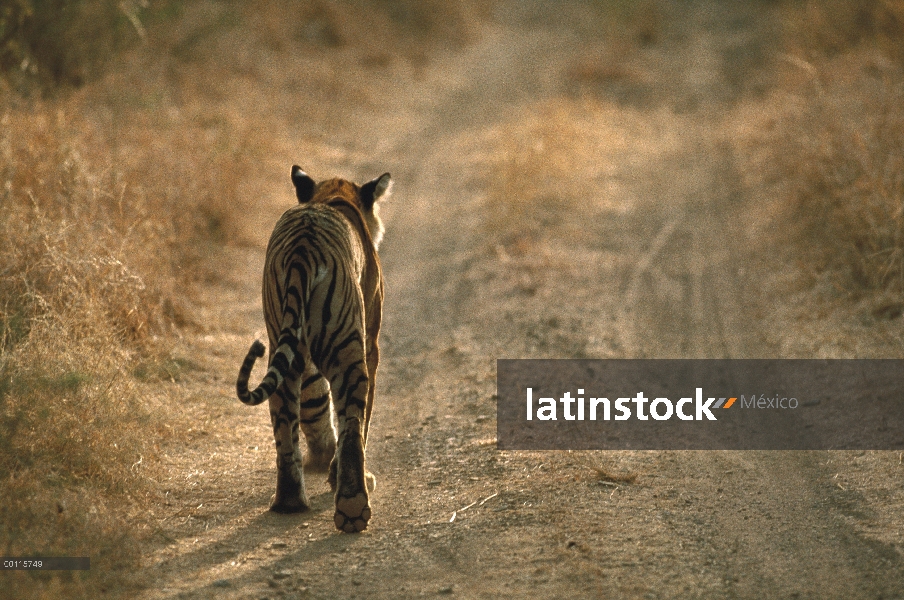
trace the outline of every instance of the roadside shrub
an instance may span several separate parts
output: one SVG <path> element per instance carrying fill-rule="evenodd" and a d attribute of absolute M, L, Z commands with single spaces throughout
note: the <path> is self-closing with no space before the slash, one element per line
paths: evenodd
<path fill-rule="evenodd" d="M 0 71 L 17 75 L 14 79 L 36 79 L 48 86 L 63 84 L 80 85 L 97 74 L 114 52 L 136 41 L 146 34 L 138 16 L 148 3 L 144 0 L 8 0 L 0 10 Z"/>
<path fill-rule="evenodd" d="M 828 1 L 801 4 L 789 3 L 781 8 L 785 32 L 785 48 L 778 60 L 777 86 L 767 101 L 740 111 L 740 134 L 734 139 L 745 179 L 777 202 L 775 210 L 781 214 L 783 244 L 794 243 L 801 260 L 813 274 L 829 282 L 841 295 L 888 294 L 904 300 L 904 68 L 904 2 L 895 0 L 854 3 Z"/>

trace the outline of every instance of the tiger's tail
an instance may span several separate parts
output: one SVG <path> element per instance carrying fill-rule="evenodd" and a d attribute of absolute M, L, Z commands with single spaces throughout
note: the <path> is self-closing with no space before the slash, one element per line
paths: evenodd
<path fill-rule="evenodd" d="M 252 369 L 257 359 L 264 356 L 265 350 L 265 345 L 256 339 L 251 346 L 241 366 L 237 380 L 236 387 L 238 399 L 245 404 L 253 406 L 261 404 L 266 400 L 277 390 L 284 380 L 294 357 L 293 346 L 288 343 L 280 343 L 275 352 L 268 371 L 257 388 L 253 391 L 249 391 L 248 383 Z"/>
<path fill-rule="evenodd" d="M 240 401 L 247 405 L 255 406 L 264 402 L 281 386 L 290 373 L 291 367 L 296 358 L 296 353 L 305 346 L 299 343 L 304 331 L 304 312 L 301 308 L 301 298 L 309 298 L 312 292 L 311 277 L 303 277 L 301 283 L 288 278 L 285 286 L 286 292 L 282 307 L 283 323 L 267 372 L 255 390 L 249 391 L 248 384 L 250 375 L 257 358 L 264 357 L 265 345 L 257 339 L 253 342 L 240 368 L 236 386 L 237 395 Z"/>

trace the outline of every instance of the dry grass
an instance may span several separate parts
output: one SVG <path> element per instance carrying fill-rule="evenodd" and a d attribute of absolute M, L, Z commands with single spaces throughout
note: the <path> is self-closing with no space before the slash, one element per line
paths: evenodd
<path fill-rule="evenodd" d="M 421 65 L 435 49 L 459 46 L 473 39 L 489 8 L 482 2 L 364 2 L 262 0 L 258 2 L 44 2 L 16 0 L 0 9 L 0 516 L 0 555 L 92 556 L 92 571 L 39 575 L 17 572 L 4 579 L 4 593 L 16 597 L 94 597 L 107 590 L 120 595 L 143 583 L 132 574 L 141 559 L 140 543 L 153 529 L 144 507 L 159 500 L 157 442 L 181 436 L 177 412 L 154 411 L 168 401 L 160 383 L 186 364 L 169 354 L 175 336 L 216 325 L 196 323 L 191 310 L 197 286 L 220 276 L 219 247 L 231 243 L 263 243 L 255 218 L 262 218 L 262 202 L 275 186 L 269 182 L 297 157 L 312 169 L 346 159 L 334 148 L 354 140 L 286 136 L 287 121 L 298 116 L 321 130 L 352 136 L 351 119 L 359 118 L 380 91 L 361 82 L 399 64 Z"/>
<path fill-rule="evenodd" d="M 776 199 L 770 210 L 779 240 L 772 236 L 760 238 L 765 243 L 782 245 L 793 244 L 800 262 L 815 280 L 827 283 L 841 296 L 857 298 L 867 295 L 904 299 L 904 117 L 904 3 L 896 1 L 862 3 L 823 2 L 783 9 L 787 40 L 777 89 L 766 102 L 747 107 L 735 137 L 746 181 L 763 196 Z"/>
<path fill-rule="evenodd" d="M 187 322 L 183 307 L 192 295 L 185 285 L 203 269 L 198 250 L 211 237 L 207 217 L 194 206 L 193 188 L 175 172 L 164 172 L 173 160 L 167 147 L 148 151 L 140 162 L 115 161 L 117 147 L 93 126 L 90 108 L 78 97 L 20 107 L 13 98 L 4 108 L 0 133 L 0 202 L 4 214 L 0 227 L 0 475 L 0 508 L 4 517 L 0 543 L 6 556 L 41 555 L 92 556 L 92 571 L 45 578 L 16 574 L 12 583 L 13 596 L 93 595 L 109 587 L 124 588 L 125 573 L 139 558 L 134 541 L 140 534 L 127 524 L 155 492 L 144 473 L 154 454 L 152 444 L 163 432 L 159 419 L 145 408 L 148 388 L 133 373 L 140 365 L 165 360 L 166 339 L 173 326 Z"/>
<path fill-rule="evenodd" d="M 641 64 L 639 50 L 658 44 L 663 38 L 670 17 L 668 4 L 656 0 L 596 2 L 585 3 L 583 15 L 576 27 L 586 30 L 585 39 L 595 41 L 584 44 L 584 49 L 576 55 L 564 73 L 567 84 L 572 91 L 594 93 L 636 101 L 643 100 L 642 86 L 650 83 L 652 77 Z"/>
<path fill-rule="evenodd" d="M 602 181 L 606 173 L 605 138 L 604 108 L 593 101 L 581 102 L 554 100 L 521 112 L 508 122 L 499 125 L 485 133 L 487 147 L 485 184 L 487 208 L 484 224 L 489 247 L 505 273 L 507 283 L 519 292 L 532 296 L 545 286 L 548 272 L 555 272 L 554 267 L 569 269 L 569 262 L 553 255 L 548 240 L 550 225 L 560 224 L 564 215 L 589 214 L 581 208 L 597 208 L 598 195 L 588 187 Z"/>
<path fill-rule="evenodd" d="M 624 211 L 623 200 L 605 187 L 615 173 L 613 156 L 625 151 L 644 127 L 643 120 L 638 113 L 589 97 L 578 99 L 558 99 L 546 101 L 519 112 L 510 119 L 483 134 L 488 140 L 491 171 L 486 184 L 489 205 L 488 228 L 495 234 L 511 229 L 539 233 L 549 212 L 560 213 L 566 209 L 572 212 L 607 210 Z M 658 140 L 652 139 L 648 149 L 652 151 Z M 508 222 L 516 223 L 516 227 L 505 227 Z"/>
<path fill-rule="evenodd" d="M 498 258 L 517 270 L 542 271 L 553 265 L 564 268 L 584 258 L 577 248 L 597 248 L 599 240 L 585 227 L 588 219 L 597 220 L 607 213 L 622 214 L 632 209 L 634 200 L 621 185 L 622 180 L 633 175 L 626 163 L 639 164 L 675 150 L 677 144 L 656 121 L 645 113 L 586 95 L 576 99 L 560 98 L 543 101 L 512 115 L 510 119 L 484 132 L 486 152 L 475 156 L 484 168 L 487 209 L 485 225 L 487 236 Z M 574 248 L 567 256 L 551 256 L 545 238 L 557 227 L 566 229 Z"/>
<path fill-rule="evenodd" d="M 859 47 L 871 47 L 899 62 L 904 59 L 904 0 L 869 0 L 858 2 L 850 2 L 846 0 L 821 0 L 817 2 L 789 2 L 780 7 L 786 47 L 789 51 L 802 54 L 808 58 L 817 57 L 831 57 L 848 52 Z"/>
<path fill-rule="evenodd" d="M 108 574 L 134 565 L 137 558 L 124 523 L 131 504 L 144 496 L 145 487 L 137 471 L 129 469 L 146 453 L 144 437 L 148 418 L 126 370 L 135 355 L 151 352 L 151 333 L 163 331 L 162 288 L 141 272 L 149 265 L 141 259 L 165 251 L 164 223 L 147 222 L 148 208 L 104 158 L 109 149 L 89 131 L 77 103 L 37 103 L 21 109 L 13 98 L 6 97 L 0 132 L 0 199 L 4 217 L 0 226 L 0 438 L 0 500 L 4 524 L 0 541 L 5 555 L 91 556 L 97 568 L 89 573 L 43 578 L 14 573 L 11 590 L 14 597 L 68 594 L 90 595 L 118 581 Z M 151 270 L 163 280 L 169 273 Z"/>
<path fill-rule="evenodd" d="M 146 35 L 138 17 L 148 4 L 146 0 L 103 1 L 91 0 L 8 0 L 0 10 L 0 70 L 5 71 L 7 81 L 16 84 L 20 91 L 27 91 L 29 83 L 39 82 L 45 92 L 52 92 L 57 85 L 79 85 L 101 73 L 107 60 L 118 50 L 133 44 Z"/>

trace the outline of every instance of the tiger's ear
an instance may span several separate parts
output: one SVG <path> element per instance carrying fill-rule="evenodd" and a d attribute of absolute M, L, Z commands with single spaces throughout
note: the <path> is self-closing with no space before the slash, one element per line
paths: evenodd
<path fill-rule="evenodd" d="M 296 189 L 296 193 L 299 203 L 306 203 L 310 201 L 313 196 L 315 185 L 314 180 L 309 176 L 298 166 L 294 165 L 291 171 L 291 179 Z"/>
<path fill-rule="evenodd" d="M 385 173 L 377 178 L 368 182 L 361 187 L 361 201 L 364 208 L 368 211 L 372 210 L 374 204 L 379 201 L 388 197 L 391 192 L 392 181 L 389 173 Z"/>

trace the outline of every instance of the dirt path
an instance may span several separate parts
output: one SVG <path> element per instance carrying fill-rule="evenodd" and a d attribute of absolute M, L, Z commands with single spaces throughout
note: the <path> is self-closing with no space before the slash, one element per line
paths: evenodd
<path fill-rule="evenodd" d="M 715 133 L 731 102 L 756 78 L 770 30 L 754 10 L 708 2 L 681 4 L 658 43 L 641 51 L 639 66 L 647 76 L 591 83 L 610 111 L 612 148 L 599 156 L 600 176 L 587 182 L 587 197 L 515 197 L 563 176 L 540 148 L 535 161 L 508 168 L 493 154 L 518 127 L 519 113 L 582 105 L 565 74 L 588 40 L 571 26 L 579 16 L 523 2 L 497 16 L 500 23 L 477 44 L 430 65 L 411 89 L 388 90 L 386 115 L 374 115 L 372 130 L 357 132 L 378 149 L 361 170 L 391 170 L 397 193 L 385 212 L 388 230 L 381 252 L 387 279 L 382 366 L 368 461 L 378 478 L 372 525 L 362 536 L 334 532 L 329 488 L 319 478 L 309 483 L 314 509 L 300 516 L 280 516 L 265 511 L 275 479 L 267 411 L 241 407 L 232 392 L 233 375 L 251 339 L 260 334 L 259 279 L 263 256 L 261 249 L 232 249 L 233 275 L 210 290 L 204 307 L 217 327 L 186 343 L 185 351 L 203 357 L 176 390 L 195 417 L 194 446 L 165 449 L 172 485 L 158 520 L 157 549 L 147 557 L 148 598 L 294 598 L 452 596 L 465 597 L 705 597 L 904 598 L 899 457 L 888 453 L 768 452 L 498 452 L 495 448 L 495 359 L 506 357 L 749 357 L 778 355 L 761 338 L 749 295 L 712 292 L 749 289 L 756 281 L 738 252 L 732 218 L 742 199 L 729 152 Z M 275 215 L 293 200 L 288 194 L 269 199 Z M 637 476 L 633 483 L 612 483 L 604 474 Z M 513 179 L 500 189 L 494 182 L 499 176 Z"/>

